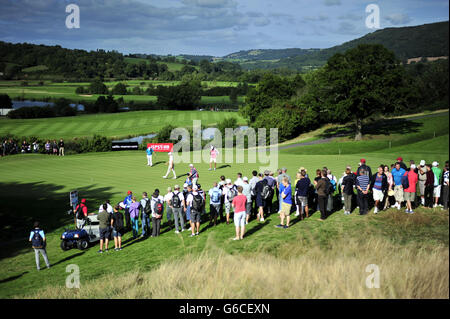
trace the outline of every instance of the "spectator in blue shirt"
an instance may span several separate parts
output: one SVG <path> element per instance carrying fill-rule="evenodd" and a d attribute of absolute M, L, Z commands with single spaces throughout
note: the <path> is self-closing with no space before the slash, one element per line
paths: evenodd
<path fill-rule="evenodd" d="M 392 175 L 394 183 L 394 195 L 396 202 L 397 203 L 393 206 L 395 207 L 399 210 L 400 210 L 402 202 L 404 201 L 403 194 L 403 189 L 401 181 L 403 176 L 406 172 L 405 169 L 401 168 L 400 162 L 395 163 L 395 168 L 392 169 Z"/>
<path fill-rule="evenodd" d="M 280 212 L 281 223 L 275 227 L 281 228 L 285 228 L 286 230 L 289 226 L 290 218 L 290 212 L 292 205 L 292 191 L 291 186 L 289 183 L 289 178 L 285 176 L 282 180 L 282 184 L 280 186 L 280 196 L 282 200 L 282 208 Z M 284 225 L 284 221 L 286 217 L 286 225 Z"/>
<path fill-rule="evenodd" d="M 148 147 L 146 150 L 147 158 L 147 164 L 148 166 L 152 166 L 152 155 L 154 151 L 152 147 Z"/>
<path fill-rule="evenodd" d="M 30 233 L 29 240 L 32 244 L 32 248 L 33 248 L 35 252 L 35 257 L 36 265 L 38 272 L 40 269 L 40 258 L 39 254 L 43 254 L 42 255 L 46 264 L 47 268 L 50 268 L 50 264 L 46 253 L 46 238 L 44 232 L 39 226 L 39 222 L 35 222 L 34 224 L 34 228 Z"/>
<path fill-rule="evenodd" d="M 132 202 L 132 191 L 128 191 L 127 194 L 127 195 L 123 201 L 123 202 L 125 206 L 125 217 L 126 225 L 125 229 L 128 231 L 132 230 L 131 229 L 131 222 L 129 209 Z"/>

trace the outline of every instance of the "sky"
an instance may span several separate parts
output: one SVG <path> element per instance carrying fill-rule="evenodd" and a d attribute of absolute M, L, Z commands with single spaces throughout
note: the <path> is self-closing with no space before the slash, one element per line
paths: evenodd
<path fill-rule="evenodd" d="M 59 45 L 65 48 L 91 50 L 115 50 L 125 54 L 138 53 L 168 55 L 188 54 L 222 56 L 242 50 L 258 49 L 309 48 L 328 48 L 360 37 L 377 30 L 366 26 L 366 17 L 371 14 L 366 12 L 367 5 L 374 4 L 378 6 L 380 15 L 380 28 L 410 26 L 449 20 L 449 0 L 381 0 L 377 1 L 349 0 L 143 0 L 0 0 L 0 40 L 15 43 L 28 43 L 52 45 Z M 79 7 L 80 28 L 67 28 L 66 21 L 71 12 L 66 13 L 66 5 L 75 4 Z"/>

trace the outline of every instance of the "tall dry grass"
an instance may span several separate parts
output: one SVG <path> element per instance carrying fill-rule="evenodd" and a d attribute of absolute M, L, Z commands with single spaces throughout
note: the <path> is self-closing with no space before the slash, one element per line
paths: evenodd
<path fill-rule="evenodd" d="M 259 252 L 246 255 L 231 255 L 211 249 L 198 256 L 187 256 L 179 260 L 167 261 L 151 272 L 136 270 L 117 278 L 111 275 L 92 282 L 84 282 L 81 276 L 81 289 L 68 289 L 64 287 L 48 287 L 29 297 L 32 298 L 220 298 L 384 298 L 449 298 L 449 252 L 447 247 L 441 246 L 424 247 L 413 243 L 399 246 L 383 238 L 372 237 L 366 238 L 362 235 L 360 239 L 344 238 L 334 242 L 325 249 L 316 244 L 308 244 L 299 241 L 296 245 L 285 245 L 280 248 L 276 255 Z M 380 270 L 380 288 L 366 288 L 367 271 L 366 266 L 370 264 L 377 264 Z"/>

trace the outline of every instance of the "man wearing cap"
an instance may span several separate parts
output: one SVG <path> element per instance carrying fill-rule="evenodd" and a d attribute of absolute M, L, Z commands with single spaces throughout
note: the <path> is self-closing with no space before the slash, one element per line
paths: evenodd
<path fill-rule="evenodd" d="M 174 186 L 174 191 L 170 200 L 170 206 L 173 212 L 173 214 L 175 225 L 175 233 L 178 234 L 181 230 L 181 232 L 185 231 L 184 226 L 183 207 L 185 207 L 185 199 L 183 193 L 180 192 L 180 188 L 178 184 Z"/>
<path fill-rule="evenodd" d="M 360 164 L 361 164 L 358 168 L 356 172 L 356 175 L 357 177 L 360 176 L 360 171 L 364 169 L 365 175 L 369 177 L 369 180 L 372 180 L 372 172 L 370 166 L 366 165 L 366 161 L 364 158 L 360 160 Z"/>
<path fill-rule="evenodd" d="M 168 164 L 168 169 L 165 176 L 162 177 L 166 179 L 170 172 L 171 170 L 173 174 L 173 179 L 176 179 L 176 174 L 174 170 L 174 161 L 173 154 L 172 152 L 168 152 L 169 159 Z"/>
<path fill-rule="evenodd" d="M 217 159 L 217 155 L 219 154 L 218 150 L 212 145 L 211 144 L 210 157 L 210 165 L 209 170 L 212 170 L 212 164 L 214 161 L 214 172 L 216 169 Z"/>
<path fill-rule="evenodd" d="M 438 205 L 439 197 L 440 199 L 441 187 L 441 183 L 442 171 L 439 167 L 438 168 L 439 164 L 436 160 L 432 164 L 432 171 L 434 175 L 434 188 L 433 193 L 434 199 L 434 203 L 433 207 L 435 208 L 443 205 Z"/>
<path fill-rule="evenodd" d="M 250 215 L 252 210 L 251 187 L 249 183 L 248 178 L 245 176 L 243 177 L 242 194 L 246 196 L 247 201 L 246 202 L 246 216 L 245 221 L 246 219 L 246 224 L 248 224 Z"/>
<path fill-rule="evenodd" d="M 271 177 L 271 173 L 269 170 L 265 170 L 264 175 L 265 175 L 264 180 L 266 180 L 267 183 L 269 187 L 271 187 L 272 190 L 270 195 L 265 201 L 265 207 L 263 208 L 267 209 L 267 214 L 270 214 L 272 211 L 272 203 L 275 192 L 276 184 L 277 186 L 276 180 L 272 175 Z"/>
<path fill-rule="evenodd" d="M 220 211 L 222 192 L 218 186 L 218 182 L 214 182 L 213 187 L 209 190 L 208 194 L 210 198 L 210 224 L 214 224 L 214 226 L 216 225 L 218 216 Z"/>
<path fill-rule="evenodd" d="M 411 203 L 415 201 L 416 189 L 416 185 L 418 181 L 418 176 L 415 172 L 416 167 L 415 164 L 411 164 L 409 172 L 407 172 L 409 186 L 408 188 L 404 190 L 404 195 L 406 202 L 406 208 L 405 212 L 411 214 L 413 214 L 412 205 Z"/>
<path fill-rule="evenodd" d="M 226 184 L 223 188 L 224 203 L 226 216 L 226 220 L 227 226 L 229 223 L 229 219 L 231 207 L 231 203 L 228 196 L 231 190 L 231 189 L 235 188 L 235 187 L 232 183 L 231 179 L 226 179 Z"/>
<path fill-rule="evenodd" d="M 152 166 L 152 155 L 154 151 L 152 147 L 150 146 L 146 149 L 147 159 L 147 164 L 148 166 Z"/>
<path fill-rule="evenodd" d="M 419 189 L 421 201 L 421 205 L 424 206 L 425 206 L 425 185 L 427 178 L 427 168 L 425 160 L 421 160 L 418 169 L 418 179 Z"/>
<path fill-rule="evenodd" d="M 131 221 L 129 209 L 132 202 L 132 191 L 128 191 L 127 194 L 127 195 L 123 201 L 125 208 L 125 217 L 126 225 L 125 229 L 128 231 L 132 230 L 131 229 Z"/>
<path fill-rule="evenodd" d="M 397 203 L 393 206 L 396 207 L 399 211 L 402 203 L 404 200 L 403 187 L 401 181 L 403 176 L 406 172 L 405 169 L 401 168 L 400 163 L 401 162 L 397 162 L 391 172 L 393 177 L 394 185 L 394 195 L 396 202 Z"/>
<path fill-rule="evenodd" d="M 188 178 L 191 180 L 192 184 L 193 185 L 197 184 L 197 182 L 199 175 L 197 170 L 192 163 L 189 165 L 190 169 L 190 170 L 188 174 Z"/>
<path fill-rule="evenodd" d="M 81 203 L 76 206 L 74 210 L 75 217 L 76 221 L 76 226 L 79 230 L 80 229 L 84 226 L 85 222 L 85 218 L 86 218 L 88 214 L 88 210 L 86 204 L 86 199 L 82 198 L 84 199 L 81 199 Z M 84 216 L 84 218 L 78 218 L 82 216 L 77 216 L 77 212 L 79 208 L 82 212 Z"/>
<path fill-rule="evenodd" d="M 404 169 L 405 171 L 408 170 L 406 165 L 403 161 L 403 158 L 402 157 L 398 157 L 397 159 L 397 163 L 398 162 L 400 163 L 400 167 Z"/>

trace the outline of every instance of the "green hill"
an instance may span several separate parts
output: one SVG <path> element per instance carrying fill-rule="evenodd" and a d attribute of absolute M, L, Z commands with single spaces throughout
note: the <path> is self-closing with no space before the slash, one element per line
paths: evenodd
<path fill-rule="evenodd" d="M 409 58 L 422 57 L 428 57 L 449 56 L 449 46 L 449 21 L 409 27 L 391 28 L 387 28 L 370 33 L 360 38 L 326 49 L 308 49 L 310 50 L 296 49 L 266 50 L 254 50 L 242 51 L 225 56 L 224 59 L 232 59 L 239 62 L 243 68 L 252 69 L 256 69 L 260 68 L 267 69 L 279 68 L 284 67 L 301 70 L 307 68 L 316 68 L 324 65 L 329 58 L 336 53 L 341 53 L 360 44 L 381 44 L 393 51 L 400 60 L 405 61 Z"/>

